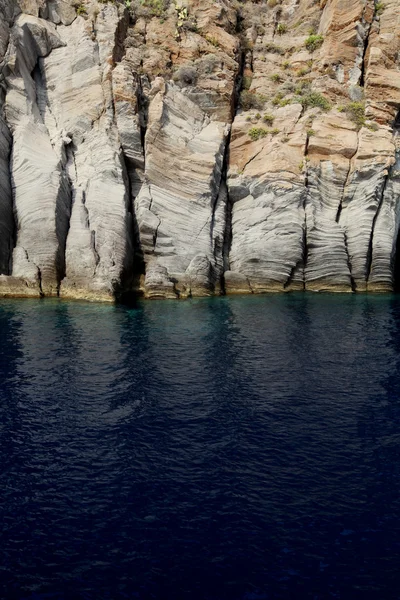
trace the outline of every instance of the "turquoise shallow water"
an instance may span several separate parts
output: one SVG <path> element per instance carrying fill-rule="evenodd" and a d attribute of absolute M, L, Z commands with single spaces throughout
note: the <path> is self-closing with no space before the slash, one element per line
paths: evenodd
<path fill-rule="evenodd" d="M 400 599 L 400 298 L 396 296 L 290 295 L 138 303 L 136 307 L 30 300 L 0 301 L 0 599 L 153 599 L 229 600 L 357 598 Z"/>

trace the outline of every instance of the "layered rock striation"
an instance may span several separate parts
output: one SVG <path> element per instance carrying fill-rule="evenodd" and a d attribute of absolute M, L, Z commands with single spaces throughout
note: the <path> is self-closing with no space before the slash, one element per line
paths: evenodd
<path fill-rule="evenodd" d="M 128 0 L 121 2 L 58 0 L 0 0 L 0 296 L 55 296 L 107 301 L 132 290 L 149 298 L 181 298 L 216 294 L 301 290 L 324 291 L 391 291 L 396 285 L 396 252 L 400 221 L 400 9 L 395 1 L 353 0 L 280 0 L 240 3 L 233 0 Z"/>

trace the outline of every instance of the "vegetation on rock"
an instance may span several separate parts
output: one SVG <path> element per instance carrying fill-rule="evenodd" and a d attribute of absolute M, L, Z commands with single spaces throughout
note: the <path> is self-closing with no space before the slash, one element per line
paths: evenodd
<path fill-rule="evenodd" d="M 267 129 L 259 127 L 252 127 L 248 132 L 249 137 L 254 141 L 256 141 L 267 136 L 269 132 L 270 133 Z"/>
<path fill-rule="evenodd" d="M 306 39 L 305 44 L 306 47 L 309 52 L 313 52 L 319 48 L 323 43 L 324 39 L 322 35 L 318 34 L 312 34 Z"/>
<path fill-rule="evenodd" d="M 329 101 L 326 97 L 321 94 L 317 92 L 308 92 L 302 96 L 298 96 L 296 99 L 305 109 L 310 108 L 319 108 L 325 111 L 331 110 L 331 105 Z"/>
<path fill-rule="evenodd" d="M 266 99 L 263 95 L 252 92 L 247 90 L 243 90 L 240 95 L 240 105 L 244 110 L 257 109 L 259 110 L 263 108 L 265 103 Z"/>

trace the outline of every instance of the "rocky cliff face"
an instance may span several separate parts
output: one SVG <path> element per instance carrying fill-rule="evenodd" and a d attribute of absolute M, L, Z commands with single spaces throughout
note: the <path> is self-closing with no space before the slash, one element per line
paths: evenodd
<path fill-rule="evenodd" d="M 272 0 L 240 3 L 235 0 L 133 0 L 106 2 L 69 0 L 0 0 L 0 296 L 37 295 L 109 300 L 128 290 L 140 291 L 149 298 L 291 290 L 388 291 L 395 285 L 396 248 L 400 222 L 400 9 L 396 0 L 319 0 Z"/>

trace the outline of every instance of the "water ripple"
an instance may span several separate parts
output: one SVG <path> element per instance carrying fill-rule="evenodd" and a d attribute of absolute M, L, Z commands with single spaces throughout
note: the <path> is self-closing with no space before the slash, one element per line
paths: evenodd
<path fill-rule="evenodd" d="M 295 295 L 145 303 L 133 308 L 50 301 L 4 301 L 0 303 L 0 520 L 0 598 L 7 600 L 86 600 L 153 599 L 230 600 L 399 598 L 400 518 L 400 299 L 393 297 Z"/>

